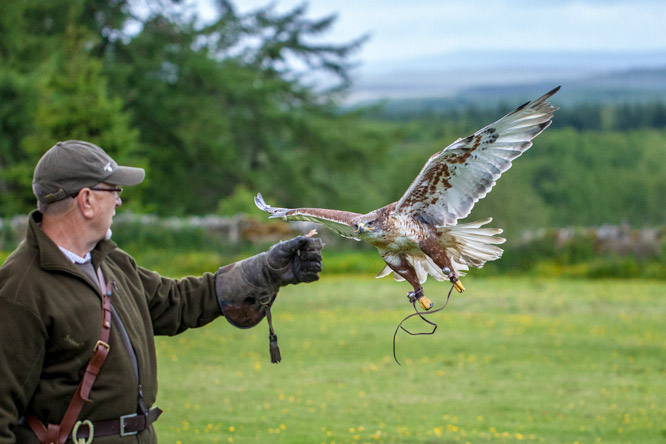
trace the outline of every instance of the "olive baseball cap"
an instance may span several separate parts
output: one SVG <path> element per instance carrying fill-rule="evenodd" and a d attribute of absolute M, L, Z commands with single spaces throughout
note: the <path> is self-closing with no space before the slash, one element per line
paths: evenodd
<path fill-rule="evenodd" d="M 43 203 L 52 203 L 74 195 L 79 192 L 82 188 L 91 187 L 103 182 L 116 185 L 125 186 L 137 185 L 142 182 L 145 176 L 145 171 L 141 168 L 125 166 L 120 166 L 100 147 L 88 142 L 76 140 L 70 140 L 59 142 L 44 154 L 35 167 L 33 179 L 33 191 L 38 200 Z"/>

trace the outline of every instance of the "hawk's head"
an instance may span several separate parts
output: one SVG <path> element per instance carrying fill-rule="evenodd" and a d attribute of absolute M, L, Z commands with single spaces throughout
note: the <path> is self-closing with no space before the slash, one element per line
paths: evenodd
<path fill-rule="evenodd" d="M 373 211 L 354 220 L 353 223 L 354 232 L 364 239 L 368 239 L 381 237 L 383 233 L 383 220 L 378 213 Z"/>

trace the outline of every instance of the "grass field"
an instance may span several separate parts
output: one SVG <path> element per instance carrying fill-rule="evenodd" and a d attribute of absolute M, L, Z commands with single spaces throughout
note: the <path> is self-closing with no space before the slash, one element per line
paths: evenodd
<path fill-rule="evenodd" d="M 486 443 L 666 443 L 666 281 L 579 280 L 544 280 L 520 277 L 463 279 L 468 290 L 464 295 L 454 294 L 447 308 L 431 317 L 440 325 L 434 336 L 398 335 L 397 350 L 402 367 L 392 360 L 392 338 L 395 327 L 411 309 L 406 300 L 407 284 L 363 276 L 326 277 L 317 283 L 283 288 L 273 312 L 284 362 L 277 365 L 269 363 L 266 322 L 250 330 L 236 329 L 222 319 L 206 327 L 172 338 L 158 338 L 160 392 L 158 402 L 165 412 L 157 425 L 161 443 Z M 443 302 L 448 284 L 428 281 L 426 292 L 439 306 Z M 411 329 L 428 329 L 414 318 L 408 322 Z"/>

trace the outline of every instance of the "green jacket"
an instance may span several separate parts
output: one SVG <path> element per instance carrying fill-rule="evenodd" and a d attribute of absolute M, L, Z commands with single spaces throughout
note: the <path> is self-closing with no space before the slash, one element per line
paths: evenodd
<path fill-rule="evenodd" d="M 69 261 L 38 225 L 42 215 L 36 211 L 30 214 L 26 238 L 0 268 L 0 444 L 21 443 L 39 443 L 31 431 L 16 424 L 23 414 L 34 413 L 44 422 L 59 424 L 79 383 L 99 336 L 101 325 L 101 299 L 98 284 Z M 189 328 L 203 326 L 221 315 L 215 292 L 215 274 L 207 273 L 198 278 L 190 277 L 179 280 L 169 279 L 138 266 L 131 256 L 117 248 L 112 241 L 101 241 L 92 252 L 92 262 L 95 267 L 101 266 L 107 282 L 113 283 L 112 304 L 125 327 L 136 354 L 145 402 L 149 408 L 155 401 L 157 390 L 156 358 L 154 335 L 175 335 Z M 114 419 L 137 411 L 138 385 L 134 367 L 115 321 L 111 327 L 110 352 L 94 385 L 90 396 L 93 402 L 85 405 L 79 418 L 94 421 Z M 121 438 L 117 436 L 95 438 L 95 444 L 122 443 L 156 443 L 155 431 L 151 427 L 138 435 Z"/>

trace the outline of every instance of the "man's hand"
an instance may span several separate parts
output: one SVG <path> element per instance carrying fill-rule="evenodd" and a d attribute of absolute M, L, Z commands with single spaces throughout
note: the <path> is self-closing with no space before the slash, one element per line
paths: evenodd
<path fill-rule="evenodd" d="M 299 236 L 290 240 L 281 242 L 273 246 L 268 252 L 268 264 L 271 269 L 271 274 L 274 279 L 278 281 L 280 286 L 305 282 L 311 282 L 316 281 L 320 278 L 318 274 L 322 269 L 322 257 L 321 253 L 322 245 L 321 239 L 304 236 Z"/>

